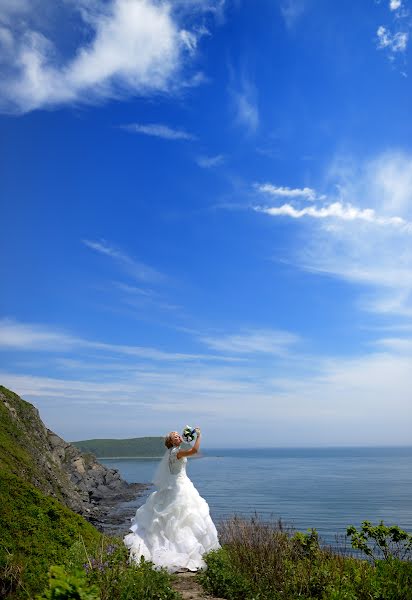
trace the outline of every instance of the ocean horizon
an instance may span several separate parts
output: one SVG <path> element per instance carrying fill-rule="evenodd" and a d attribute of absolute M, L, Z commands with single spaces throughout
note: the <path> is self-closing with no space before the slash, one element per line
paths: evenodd
<path fill-rule="evenodd" d="M 204 456 L 215 456 L 220 454 L 227 455 L 231 453 L 238 456 L 245 455 L 249 453 L 259 454 L 272 453 L 286 454 L 304 452 L 308 451 L 321 453 L 325 451 L 329 452 L 350 450 L 355 451 L 385 451 L 412 450 L 412 444 L 410 445 L 382 445 L 370 446 L 350 445 L 346 446 L 342 445 L 330 446 L 261 446 L 239 447 L 231 446 L 223 447 L 207 446 L 200 449 L 198 455 L 191 458 L 200 458 Z M 97 460 L 120 460 L 137 459 L 135 460 L 159 459 L 163 455 L 149 456 L 115 456 L 105 457 L 96 455 Z"/>

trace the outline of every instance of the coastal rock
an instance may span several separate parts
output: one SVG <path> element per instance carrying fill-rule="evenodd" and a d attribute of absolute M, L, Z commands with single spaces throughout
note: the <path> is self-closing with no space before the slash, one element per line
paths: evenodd
<path fill-rule="evenodd" d="M 148 486 L 140 484 L 130 484 L 123 480 L 117 470 L 109 469 L 97 461 L 94 455 L 82 452 L 50 430 L 45 427 L 35 407 L 0 385 L 0 419 L 5 435 L 4 447 L 0 447 L 0 467 L 5 468 L 33 484 L 46 494 L 55 497 L 71 509 L 95 523 L 103 520 L 111 507 L 116 502 L 129 501 Z"/>

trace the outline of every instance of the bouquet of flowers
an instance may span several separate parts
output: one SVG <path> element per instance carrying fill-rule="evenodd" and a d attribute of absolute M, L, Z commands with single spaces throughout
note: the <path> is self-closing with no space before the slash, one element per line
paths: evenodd
<path fill-rule="evenodd" d="M 191 442 L 193 441 L 195 437 L 196 429 L 192 428 L 191 426 L 187 425 L 184 429 L 182 433 L 182 436 L 186 442 Z"/>

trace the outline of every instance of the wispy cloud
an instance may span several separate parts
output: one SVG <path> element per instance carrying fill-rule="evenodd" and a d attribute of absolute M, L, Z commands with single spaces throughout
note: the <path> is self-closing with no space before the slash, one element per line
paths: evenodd
<path fill-rule="evenodd" d="M 173 91 L 183 82 L 182 68 L 187 58 L 196 51 L 196 31 L 189 31 L 180 24 L 178 14 L 170 3 L 160 3 L 153 0 L 109 0 L 105 2 L 91 2 L 87 0 L 60 3 L 58 8 L 50 2 L 53 11 L 59 10 L 67 22 L 77 22 L 86 32 L 88 41 L 78 45 L 72 55 L 65 57 L 56 33 L 54 42 L 52 29 L 47 22 L 43 5 L 37 6 L 37 2 L 27 3 L 20 0 L 16 3 L 25 14 L 24 19 L 20 19 L 18 10 L 7 10 L 8 19 L 4 21 L 0 65 L 1 80 L 0 87 L 0 111 L 22 113 L 36 109 L 70 103 L 97 103 L 109 98 L 117 98 Z M 4 43 L 7 34 L 8 43 Z"/>
<path fill-rule="evenodd" d="M 280 10 L 283 17 L 288 28 L 292 28 L 297 22 L 304 13 L 306 9 L 307 3 L 308 0 L 282 0 L 280 6 Z"/>
<path fill-rule="evenodd" d="M 217 360 L 232 361 L 232 357 L 224 357 L 217 355 L 197 354 L 173 352 L 168 352 L 147 346 L 115 344 L 89 340 L 66 333 L 68 332 L 57 331 L 43 325 L 23 323 L 10 319 L 1 319 L 0 324 L 0 349 L 31 351 L 39 351 L 57 353 L 66 352 L 70 350 L 86 350 L 100 351 L 104 353 L 126 355 L 152 361 L 182 361 Z"/>
<path fill-rule="evenodd" d="M 288 349 L 299 341 L 300 337 L 290 332 L 271 330 L 254 330 L 237 334 L 225 335 L 219 337 L 205 336 L 200 338 L 202 342 L 212 349 L 222 352 L 245 354 L 251 355 L 256 354 L 264 354 L 283 355 L 287 353 Z"/>
<path fill-rule="evenodd" d="M 398 338 L 400 337 L 395 338 L 384 338 L 377 340 L 376 345 L 380 346 L 388 350 L 401 353 L 402 354 L 412 355 L 412 338 Z"/>
<path fill-rule="evenodd" d="M 292 260 L 305 270 L 332 275 L 368 287 L 368 291 L 361 296 L 359 306 L 364 309 L 382 313 L 396 313 L 404 317 L 412 315 L 412 248 L 411 244 L 412 222 L 412 155 L 391 151 L 365 163 L 336 160 L 324 179 L 335 184 L 337 199 L 327 198 L 321 205 L 297 206 L 290 203 L 269 207 L 255 206 L 255 210 L 276 218 L 307 219 L 307 228 L 299 234 L 305 237 L 296 248 Z"/>
<path fill-rule="evenodd" d="M 135 308 L 143 308 L 150 307 L 162 310 L 171 311 L 179 310 L 181 307 L 175 304 L 173 304 L 164 300 L 161 294 L 151 289 L 147 288 L 138 287 L 121 282 L 114 282 L 114 287 L 122 293 L 121 301 L 128 306 Z"/>
<path fill-rule="evenodd" d="M 220 154 L 213 156 L 199 156 L 196 158 L 196 162 L 200 167 L 205 168 L 212 168 L 220 165 L 224 163 L 225 159 L 224 155 Z"/>
<path fill-rule="evenodd" d="M 251 78 L 244 73 L 240 76 L 240 80 L 236 82 L 233 72 L 231 76 L 232 81 L 229 90 L 231 101 L 231 106 L 233 113 L 235 123 L 244 128 L 250 133 L 255 133 L 259 126 L 259 113 L 257 93 L 257 89 Z"/>
<path fill-rule="evenodd" d="M 132 124 L 125 125 L 120 128 L 133 133 L 138 133 L 161 138 L 168 140 L 186 140 L 190 141 L 196 139 L 196 136 L 181 129 L 175 129 L 163 124 L 142 124 L 134 123 Z"/>
<path fill-rule="evenodd" d="M 83 242 L 89 248 L 101 254 L 109 257 L 119 264 L 130 276 L 140 281 L 148 283 L 159 283 L 166 280 L 165 276 L 151 267 L 131 257 L 120 249 L 108 244 L 105 240 L 96 241 L 84 239 Z"/>
<path fill-rule="evenodd" d="M 266 445 L 276 440 L 276 445 L 319 444 L 319 427 L 322 427 L 322 444 L 372 444 L 409 443 L 412 423 L 410 405 L 411 371 L 411 351 L 405 347 L 400 351 L 393 342 L 379 351 L 361 354 L 352 359 L 313 356 L 309 375 L 302 370 L 300 361 L 293 360 L 293 369 L 283 360 L 281 369 L 275 367 L 272 360 L 265 368 L 245 363 L 235 365 L 192 363 L 189 370 L 184 364 L 174 363 L 168 367 L 163 366 L 120 370 L 103 375 L 102 371 L 79 374 L 74 363 L 71 377 L 69 364 L 67 374 L 62 378 L 4 371 L 0 373 L 1 382 L 36 403 L 49 426 L 68 439 L 79 439 L 87 437 L 126 437 L 160 434 L 195 418 L 201 425 L 209 445 L 238 444 L 239 437 Z M 370 425 L 365 432 L 365 418 Z"/>
<path fill-rule="evenodd" d="M 301 188 L 292 188 L 285 186 L 276 186 L 272 184 L 268 183 L 260 184 L 256 182 L 255 188 L 260 192 L 274 196 L 293 198 L 302 197 L 308 200 L 315 200 L 316 196 L 316 192 L 311 188 L 307 187 Z"/>
<path fill-rule="evenodd" d="M 398 216 L 389 217 L 385 217 L 377 215 L 374 209 L 368 208 L 363 209 L 349 204 L 344 204 L 340 202 L 334 202 L 321 207 L 313 206 L 297 209 L 293 206 L 289 204 L 284 204 L 278 207 L 267 207 L 255 206 L 253 210 L 273 216 L 288 216 L 297 219 L 307 216 L 318 219 L 338 219 L 348 221 L 361 220 L 379 225 L 389 225 L 398 227 L 407 232 L 412 233 L 412 222 L 409 222 Z"/>

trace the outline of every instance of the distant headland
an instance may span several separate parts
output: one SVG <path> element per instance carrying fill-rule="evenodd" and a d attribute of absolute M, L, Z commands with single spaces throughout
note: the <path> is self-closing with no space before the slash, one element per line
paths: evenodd
<path fill-rule="evenodd" d="M 140 438 L 118 439 L 98 439 L 84 440 L 71 442 L 71 444 L 83 452 L 91 453 L 98 458 L 157 458 L 163 456 L 165 449 L 163 437 L 142 437 Z"/>

